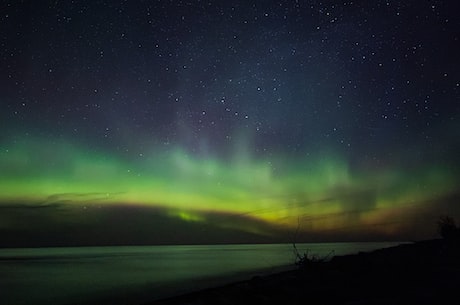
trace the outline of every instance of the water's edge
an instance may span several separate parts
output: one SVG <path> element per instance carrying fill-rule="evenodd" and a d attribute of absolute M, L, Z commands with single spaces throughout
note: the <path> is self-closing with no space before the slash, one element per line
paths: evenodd
<path fill-rule="evenodd" d="M 37 305 L 52 304 L 60 305 L 81 304 L 123 304 L 128 301 L 133 304 L 141 304 L 153 300 L 250 279 L 254 276 L 280 272 L 293 268 L 295 259 L 292 244 L 268 244 L 263 245 L 221 245 L 199 246 L 154 246 L 47 248 L 9 249 L 0 249 L 0 290 L 4 292 L 0 298 L 1 304 L 18 305 L 33 304 Z M 300 254 L 304 251 L 321 256 L 326 256 L 333 251 L 335 255 L 342 255 L 388 247 L 400 243 L 326 243 L 322 244 L 297 244 Z"/>

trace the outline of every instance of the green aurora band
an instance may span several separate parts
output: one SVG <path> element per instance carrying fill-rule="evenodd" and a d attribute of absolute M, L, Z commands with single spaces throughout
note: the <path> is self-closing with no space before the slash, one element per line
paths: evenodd
<path fill-rule="evenodd" d="M 7 145 L 0 153 L 0 205 L 9 205 L 20 202 L 39 206 L 57 204 L 63 206 L 130 205 L 162 208 L 168 210 L 168 216 L 189 222 L 206 222 L 208 213 L 225 213 L 231 215 L 247 215 L 259 221 L 288 230 L 295 230 L 298 225 L 303 232 L 319 232 L 357 226 L 371 227 L 390 236 L 416 214 L 421 211 L 429 211 L 434 220 L 442 210 L 439 202 L 456 193 L 457 175 L 450 166 L 438 164 L 409 169 L 386 168 L 352 169 L 346 159 L 334 153 L 324 153 L 315 157 L 297 157 L 282 155 L 275 155 L 268 158 L 252 157 L 250 153 L 239 153 L 227 159 L 208 156 L 199 158 L 178 147 L 167 152 L 156 150 L 131 158 L 96 151 L 64 141 L 53 142 L 36 139 Z M 223 227 L 232 227 L 231 221 L 218 224 Z"/>

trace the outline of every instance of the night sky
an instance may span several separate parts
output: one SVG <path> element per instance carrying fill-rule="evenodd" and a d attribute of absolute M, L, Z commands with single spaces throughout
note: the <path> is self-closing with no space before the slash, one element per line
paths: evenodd
<path fill-rule="evenodd" d="M 460 216 L 460 24 L 457 1 L 100 1 L 1 1 L 0 12 L 0 246 L 211 243 L 373 240 L 408 240 L 436 237 L 436 221 L 440 215 Z"/>

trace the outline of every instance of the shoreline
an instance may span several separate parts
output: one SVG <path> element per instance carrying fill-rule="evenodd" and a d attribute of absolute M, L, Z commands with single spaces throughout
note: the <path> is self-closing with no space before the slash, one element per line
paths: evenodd
<path fill-rule="evenodd" d="M 436 239 L 402 244 L 387 248 L 335 257 L 327 261 L 309 261 L 300 268 L 266 275 L 257 275 L 248 280 L 239 281 L 180 295 L 145 303 L 145 305 L 226 304 L 301 304 L 305 303 L 320 304 L 438 304 L 456 297 L 457 287 L 460 280 L 460 242 Z"/>

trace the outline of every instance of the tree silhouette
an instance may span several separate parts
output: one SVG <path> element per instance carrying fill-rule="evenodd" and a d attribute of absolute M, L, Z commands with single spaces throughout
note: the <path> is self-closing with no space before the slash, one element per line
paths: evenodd
<path fill-rule="evenodd" d="M 441 216 L 438 221 L 437 223 L 438 227 L 438 231 L 441 236 L 445 239 L 452 239 L 459 238 L 460 236 L 460 231 L 456 224 L 454 219 L 452 217 L 448 216 Z"/>

